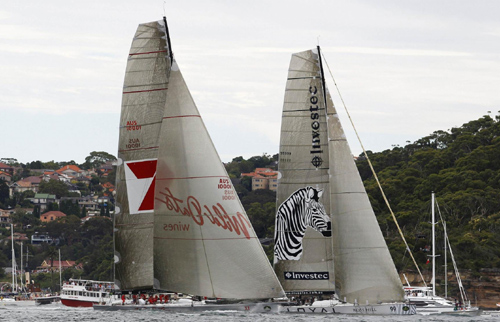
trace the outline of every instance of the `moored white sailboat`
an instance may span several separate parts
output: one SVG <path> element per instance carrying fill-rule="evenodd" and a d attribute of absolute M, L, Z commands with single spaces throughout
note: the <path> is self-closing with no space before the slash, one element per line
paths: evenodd
<path fill-rule="evenodd" d="M 148 308 L 179 312 L 222 310 L 256 312 L 278 312 L 278 303 L 271 303 L 270 299 L 284 297 L 284 292 L 264 252 L 211 140 L 172 53 L 165 19 L 139 25 L 129 54 L 123 94 L 117 176 L 117 205 L 119 209 L 115 216 L 115 282 L 123 293 L 165 292 L 189 294 L 200 298 L 223 299 L 226 304 L 209 304 L 205 301 L 179 301 L 141 305 L 114 305 L 94 306 L 95 309 L 122 310 Z"/>
<path fill-rule="evenodd" d="M 471 316 L 481 315 L 481 310 L 477 307 L 472 307 L 461 281 L 460 275 L 454 259 L 453 253 L 448 238 L 446 230 L 446 225 L 442 217 L 441 219 L 444 231 L 445 255 L 448 248 L 451 254 L 460 293 L 460 302 L 456 299 L 452 301 L 436 295 L 435 280 L 436 282 L 435 260 L 438 255 L 435 254 L 436 249 L 435 242 L 435 228 L 436 222 L 435 215 L 436 203 L 434 191 L 431 196 L 431 213 L 432 241 L 432 255 L 429 256 L 432 258 L 432 279 L 431 281 L 432 287 L 413 287 L 409 285 L 404 287 L 406 299 L 417 306 L 417 314 L 427 315 L 442 314 L 462 315 Z M 447 278 L 447 272 L 446 275 L 445 281 Z"/>
<path fill-rule="evenodd" d="M 402 285 L 366 193 L 324 80 L 320 50 L 319 48 L 293 54 L 290 63 L 286 88 L 282 119 L 277 200 L 278 207 L 275 226 L 275 244 L 274 267 L 278 277 L 289 297 L 295 297 L 299 305 L 283 306 L 280 311 L 290 313 L 396 314 L 415 314 L 415 306 L 404 303 Z M 310 305 L 302 305 L 304 300 Z"/>

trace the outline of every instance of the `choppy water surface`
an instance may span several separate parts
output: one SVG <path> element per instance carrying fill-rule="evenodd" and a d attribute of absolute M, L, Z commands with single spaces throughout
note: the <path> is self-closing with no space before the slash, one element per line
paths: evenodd
<path fill-rule="evenodd" d="M 109 322 L 113 321 L 134 322 L 139 322 L 143 321 L 152 322 L 163 322 L 167 321 L 184 322 L 192 321 L 207 322 L 233 321 L 252 322 L 266 322 L 270 321 L 275 322 L 287 321 L 306 322 L 354 321 L 359 322 L 373 322 L 377 321 L 392 322 L 442 321 L 458 321 L 462 322 L 489 321 L 500 321 L 500 313 L 495 316 L 484 315 L 477 317 L 433 316 L 402 316 L 398 317 L 388 316 L 357 316 L 323 315 L 314 316 L 310 315 L 260 314 L 252 314 L 211 312 L 195 314 L 180 314 L 157 311 L 142 310 L 138 311 L 123 311 L 109 312 L 95 311 L 90 308 L 72 308 L 61 306 L 20 306 L 6 305 L 0 307 L 0 321 L 26 321 L 31 322 L 76 321 L 80 322 L 89 321 L 100 321 Z"/>

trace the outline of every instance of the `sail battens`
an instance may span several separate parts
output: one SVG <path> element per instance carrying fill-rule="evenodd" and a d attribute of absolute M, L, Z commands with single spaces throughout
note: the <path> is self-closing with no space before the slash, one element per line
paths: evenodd
<path fill-rule="evenodd" d="M 285 169 L 281 169 L 279 170 L 280 172 L 295 171 L 308 171 L 311 169 L 305 168 L 289 168 Z M 287 184 L 291 182 L 295 183 L 302 182 L 302 181 L 295 182 L 293 181 L 287 181 L 280 184 Z M 327 170 L 330 168 L 325 167 L 321 167 L 323 168 L 316 168 L 319 170 Z M 329 180 L 325 180 L 327 181 L 321 182 L 322 183 L 329 183 Z M 319 181 L 318 183 L 320 183 Z"/>
<path fill-rule="evenodd" d="M 226 241 L 241 240 L 248 240 L 249 238 L 244 237 L 236 238 L 185 238 L 165 237 L 154 237 L 154 239 L 158 239 L 167 240 L 167 239 L 172 240 L 181 240 L 200 241 L 223 241 L 228 240 Z M 258 237 L 254 236 L 256 237 L 251 237 L 250 239 L 258 239 Z"/>
<path fill-rule="evenodd" d="M 134 85 L 130 84 L 123 88 L 124 91 L 130 91 L 129 89 L 133 88 L 148 87 L 158 87 L 158 89 L 162 89 L 167 87 L 167 83 L 163 82 L 159 83 L 144 83 L 136 84 Z M 140 73 L 138 72 L 129 72 L 129 74 L 134 73 Z M 142 72 L 144 71 L 139 71 Z"/>
<path fill-rule="evenodd" d="M 318 64 L 318 60 L 307 56 L 302 55 L 302 53 L 296 53 L 298 54 L 294 54 L 291 56 L 297 60 L 300 60 L 305 61 L 312 64 Z M 291 64 L 290 65 L 289 71 L 293 70 Z M 319 70 L 315 70 L 314 72 L 319 72 Z M 317 53 L 316 56 L 317 58 Z M 309 69 L 308 71 L 310 72 Z"/>
<path fill-rule="evenodd" d="M 287 80 L 291 80 L 306 79 L 313 79 L 317 77 L 318 76 L 306 76 L 304 77 L 299 77 L 287 78 Z M 287 91 L 293 90 L 291 89 L 287 89 Z M 301 91 L 305 91 L 307 90 L 303 90 Z"/>
<path fill-rule="evenodd" d="M 175 116 L 171 116 L 163 117 L 163 119 L 182 118 L 195 117 L 201 118 L 201 116 L 199 115 L 177 115 Z"/>
<path fill-rule="evenodd" d="M 133 223 L 121 224 L 117 223 L 116 222 L 115 227 L 124 227 L 131 226 L 148 225 L 152 225 L 155 223 L 153 222 L 144 222 L 140 223 Z"/>
<path fill-rule="evenodd" d="M 139 124 L 133 125 L 135 126 L 141 126 L 139 127 L 146 126 L 156 126 L 161 125 L 162 122 L 160 121 L 156 122 L 152 122 Z M 131 128 L 131 125 L 124 125 L 120 126 L 120 129 L 126 129 L 130 131 L 136 129 Z"/>
<path fill-rule="evenodd" d="M 310 147 L 310 144 L 300 144 L 293 145 L 289 144 L 287 145 L 283 145 L 283 147 L 290 148 L 297 148 Z M 282 131 L 282 133 L 297 133 L 297 131 L 293 132 L 294 131 Z M 327 145 L 326 144 L 322 144 L 318 146 L 322 146 L 327 147 Z M 308 170 L 310 170 L 309 168 Z"/>
<path fill-rule="evenodd" d="M 344 191 L 342 192 L 333 192 L 330 194 L 335 195 L 353 194 L 366 194 L 366 192 L 364 191 Z"/>
<path fill-rule="evenodd" d="M 204 176 L 186 177 L 158 177 L 157 180 L 187 180 L 200 179 L 219 178 L 229 178 L 228 176 L 224 176 L 216 175 L 214 176 Z"/>
<path fill-rule="evenodd" d="M 164 87 L 166 88 L 151 89 L 147 90 L 131 91 L 123 92 L 123 94 L 129 94 L 142 93 L 147 92 L 164 91 L 168 89 L 168 88 Z"/>
<path fill-rule="evenodd" d="M 283 114 L 287 113 L 300 112 L 310 112 L 310 108 L 308 109 L 289 109 L 285 111 L 283 111 Z M 325 108 L 321 108 L 317 109 L 317 111 L 323 111 L 324 109 Z M 305 117 L 307 116 L 302 116 Z M 310 116 L 309 117 L 310 119 Z"/>
<path fill-rule="evenodd" d="M 151 150 L 158 149 L 158 146 L 153 146 L 155 147 L 145 147 L 141 148 L 125 149 L 121 149 L 117 152 L 125 152 L 138 151 Z"/>
<path fill-rule="evenodd" d="M 142 52 L 134 53 L 130 53 L 129 56 L 142 55 L 152 54 L 168 52 L 167 50 L 160 50 L 158 51 Z"/>

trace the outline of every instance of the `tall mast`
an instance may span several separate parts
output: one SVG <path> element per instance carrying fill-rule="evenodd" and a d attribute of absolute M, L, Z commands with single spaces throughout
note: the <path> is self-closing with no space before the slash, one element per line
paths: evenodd
<path fill-rule="evenodd" d="M 168 48 L 168 52 L 170 60 L 171 66 L 173 63 L 173 54 L 171 46 L 170 36 L 169 35 L 169 31 L 166 18 L 164 15 L 163 19 L 165 26 L 166 37 Z"/>
<path fill-rule="evenodd" d="M 324 73 L 322 62 L 321 51 L 319 44 L 317 47 L 319 64 L 321 76 L 321 80 L 323 96 L 324 104 L 325 111 L 324 112 L 327 117 L 326 119 L 328 120 L 328 109 L 327 100 L 326 87 Z M 334 244 L 334 241 L 332 237 L 330 240 L 330 247 L 334 248 L 333 242 Z M 336 285 L 335 287 L 336 291 L 335 291 L 338 295 L 338 290 Z M 330 213 L 330 217 L 331 219 L 331 215 Z"/>
<path fill-rule="evenodd" d="M 62 278 L 61 261 L 61 253 L 59 248 L 58 253 L 59 251 L 59 273 L 60 285 L 59 283 L 60 287 L 59 292 L 61 295 L 62 285 Z"/>
<path fill-rule="evenodd" d="M 432 223 L 432 286 L 432 295 L 435 296 L 435 288 L 436 290 L 435 283 L 436 283 L 435 278 L 435 196 L 433 191 L 432 193 L 432 219 L 431 217 Z"/>
<path fill-rule="evenodd" d="M 324 75 L 322 62 L 321 55 L 320 46 L 318 45 L 317 47 L 319 59 L 320 68 L 322 85 L 323 92 L 323 96 L 325 107 L 325 114 L 326 112 L 327 107 L 326 90 L 325 79 Z"/>
<path fill-rule="evenodd" d="M 23 279 L 24 279 L 23 276 L 23 242 L 21 242 L 20 257 L 21 261 L 20 266 L 20 277 L 21 289 L 22 291 L 24 286 Z"/>
<path fill-rule="evenodd" d="M 15 261 L 14 242 L 14 238 L 13 233 L 14 227 L 13 229 L 13 224 L 11 224 L 11 239 L 12 257 L 12 290 L 14 293 L 15 285 L 15 280 L 16 282 L 15 273 Z"/>
<path fill-rule="evenodd" d="M 445 298 L 447 298 L 447 236 L 446 227 L 446 223 L 443 219 L 444 237 L 444 265 L 445 283 Z"/>

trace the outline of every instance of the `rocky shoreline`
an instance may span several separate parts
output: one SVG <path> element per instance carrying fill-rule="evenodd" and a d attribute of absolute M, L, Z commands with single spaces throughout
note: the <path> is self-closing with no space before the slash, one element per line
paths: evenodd
<path fill-rule="evenodd" d="M 468 270 L 464 270 L 460 272 L 462 282 L 470 301 L 473 306 L 477 306 L 486 310 L 499 309 L 495 304 L 500 303 L 500 269 L 494 268 L 479 269 L 479 273 Z M 448 298 L 459 299 L 458 285 L 454 273 L 449 272 L 447 276 L 448 282 Z M 417 272 L 413 271 L 401 272 L 400 277 L 403 284 L 406 285 L 406 281 L 403 275 L 404 273 L 412 286 L 424 286 Z M 444 296 L 444 278 L 436 277 L 437 286 L 436 293 L 440 296 Z M 431 281 L 431 272 L 423 271 L 423 275 L 426 281 Z"/>

